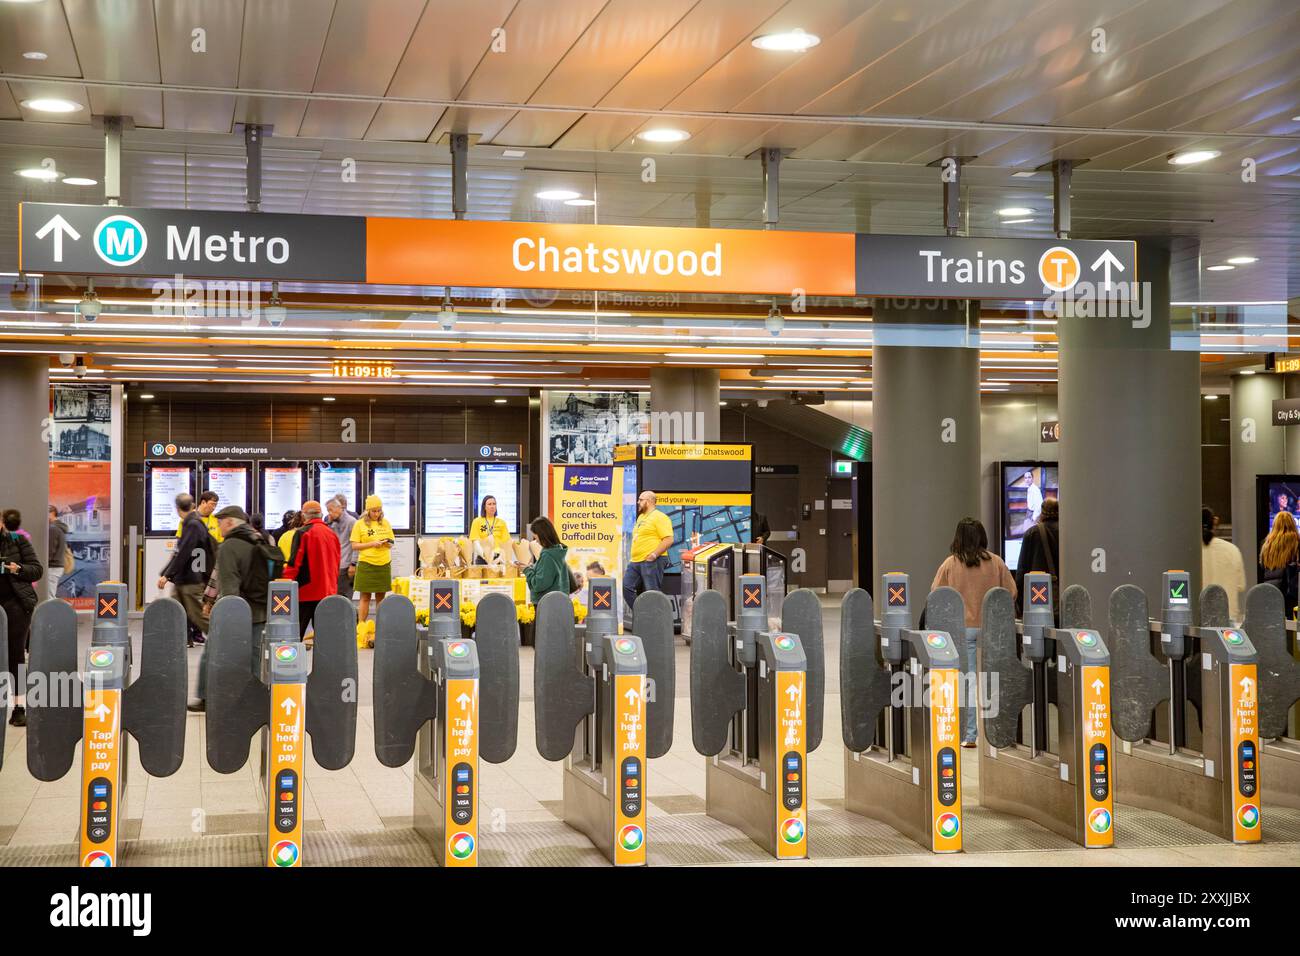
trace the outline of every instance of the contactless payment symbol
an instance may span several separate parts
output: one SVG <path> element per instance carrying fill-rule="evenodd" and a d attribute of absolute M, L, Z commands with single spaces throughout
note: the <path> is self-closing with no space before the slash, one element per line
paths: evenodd
<path fill-rule="evenodd" d="M 956 836 L 960 829 L 960 819 L 956 814 L 949 812 L 945 812 L 939 816 L 936 822 L 937 831 L 941 837 L 950 838 Z"/>
<path fill-rule="evenodd" d="M 456 860 L 465 860 L 474 854 L 476 845 L 473 836 L 465 831 L 460 831 L 453 834 L 448 840 L 448 850 Z"/>
<path fill-rule="evenodd" d="M 299 856 L 299 849 L 293 841 L 284 840 L 275 844 L 272 854 L 272 859 L 277 867 L 292 867 L 297 863 Z"/>
<path fill-rule="evenodd" d="M 147 247 L 147 236 L 142 226 L 137 220 L 125 215 L 116 215 L 105 218 L 96 228 L 93 237 L 93 245 L 96 253 L 106 264 L 123 267 L 135 264 L 144 254 Z"/>
<path fill-rule="evenodd" d="M 286 663 L 296 660 L 298 653 L 297 648 L 291 645 L 283 645 L 276 648 L 275 655 L 278 661 Z"/>
<path fill-rule="evenodd" d="M 644 834 L 642 830 L 638 825 L 630 824 L 623 827 L 620 831 L 618 836 L 619 844 L 625 851 L 634 851 L 640 848 L 644 841 Z"/>
<path fill-rule="evenodd" d="M 468 644 L 458 641 L 447 644 L 446 651 L 449 657 L 460 658 L 467 656 L 469 652 Z"/>
<path fill-rule="evenodd" d="M 931 647 L 938 648 L 943 648 L 946 644 L 946 638 L 942 633 L 934 632 L 929 632 L 926 637 L 927 642 Z"/>
<path fill-rule="evenodd" d="M 1223 637 L 1225 642 L 1232 645 L 1239 645 L 1243 643 L 1244 639 L 1241 633 L 1235 630 L 1224 630 Z"/>
<path fill-rule="evenodd" d="M 1258 826 L 1260 818 L 1259 808 L 1252 804 L 1245 804 L 1239 810 L 1237 814 L 1238 823 L 1245 829 L 1253 829 Z"/>
<path fill-rule="evenodd" d="M 782 824 L 780 829 L 782 840 L 788 844 L 796 844 L 804 840 L 805 828 L 803 821 L 797 818 L 788 818 Z"/>
<path fill-rule="evenodd" d="M 784 651 L 789 651 L 794 649 L 795 645 L 794 639 L 787 635 L 781 635 L 775 639 L 774 643 L 777 649 Z"/>
<path fill-rule="evenodd" d="M 1096 833 L 1103 834 L 1109 831 L 1112 825 L 1112 818 L 1110 813 L 1107 809 L 1098 807 L 1090 813 L 1088 822 L 1091 830 Z"/>
<path fill-rule="evenodd" d="M 626 638 L 621 638 L 615 641 L 615 648 L 619 653 L 626 654 L 630 654 L 634 653 L 636 646 L 634 642 Z"/>
<path fill-rule="evenodd" d="M 90 661 L 93 667 L 107 667 L 111 665 L 114 659 L 114 655 L 111 650 L 103 649 L 92 651 L 90 655 Z"/>
<path fill-rule="evenodd" d="M 102 850 L 93 850 L 83 858 L 82 867 L 97 867 L 101 868 L 113 866 L 112 858 L 110 854 Z"/>

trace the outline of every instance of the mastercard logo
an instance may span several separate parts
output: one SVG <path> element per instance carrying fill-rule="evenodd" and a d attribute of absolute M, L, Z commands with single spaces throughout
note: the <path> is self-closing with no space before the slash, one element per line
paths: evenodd
<path fill-rule="evenodd" d="M 936 828 L 939 835 L 945 838 L 952 838 L 956 836 L 960 829 L 960 819 L 955 813 L 947 812 L 939 816 L 936 822 Z"/>
<path fill-rule="evenodd" d="M 1109 811 L 1104 808 L 1096 808 L 1090 813 L 1088 822 L 1091 830 L 1096 833 L 1101 834 L 1107 833 L 1112 827 L 1112 817 Z"/>
<path fill-rule="evenodd" d="M 89 853 L 83 858 L 82 867 L 112 867 L 113 865 L 111 854 L 101 850 L 94 850 Z"/>

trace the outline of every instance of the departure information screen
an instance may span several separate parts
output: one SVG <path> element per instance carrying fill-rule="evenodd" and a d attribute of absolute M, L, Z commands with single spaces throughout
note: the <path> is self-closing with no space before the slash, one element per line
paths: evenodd
<path fill-rule="evenodd" d="M 252 511 L 248 493 L 251 466 L 246 464 L 206 464 L 204 468 L 204 490 L 210 490 L 218 494 L 218 510 L 229 505 L 235 505 L 248 512 Z"/>
<path fill-rule="evenodd" d="M 148 503 L 148 532 L 152 534 L 174 534 L 179 525 L 175 502 L 176 495 L 183 493 L 193 494 L 194 463 L 170 462 L 166 464 L 149 464 L 147 485 Z"/>
<path fill-rule="evenodd" d="M 506 521 L 507 529 L 512 536 L 517 536 L 519 532 L 519 467 L 518 463 L 475 462 L 476 491 L 475 504 L 475 516 L 480 513 L 482 500 L 490 495 L 497 499 L 497 514 Z"/>
<path fill-rule="evenodd" d="M 407 532 L 412 531 L 414 495 L 413 466 L 405 463 L 386 463 L 382 464 L 371 462 L 370 467 L 370 491 L 381 499 L 385 516 L 395 532 Z"/>
<path fill-rule="evenodd" d="M 466 534 L 467 489 L 468 465 L 464 462 L 424 462 L 423 467 L 423 507 L 422 534 L 461 535 Z"/>
<path fill-rule="evenodd" d="M 287 511 L 299 511 L 304 501 L 304 468 L 300 463 L 263 464 L 260 471 L 262 508 L 268 525 L 278 525 L 280 517 Z"/>

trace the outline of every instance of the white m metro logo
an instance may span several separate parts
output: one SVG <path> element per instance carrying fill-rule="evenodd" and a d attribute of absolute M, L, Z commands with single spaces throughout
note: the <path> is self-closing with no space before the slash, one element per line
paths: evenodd
<path fill-rule="evenodd" d="M 93 238 L 93 245 L 96 253 L 103 261 L 111 265 L 123 267 L 135 264 L 144 254 L 147 247 L 147 236 L 141 224 L 133 218 L 123 215 L 114 215 L 103 220 L 96 228 Z"/>

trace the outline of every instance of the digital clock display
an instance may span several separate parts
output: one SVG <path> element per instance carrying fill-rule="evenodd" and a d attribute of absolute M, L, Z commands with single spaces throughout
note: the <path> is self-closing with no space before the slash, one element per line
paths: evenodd
<path fill-rule="evenodd" d="M 333 363 L 333 376 L 337 378 L 358 379 L 383 379 L 395 377 L 392 362 L 380 361 L 345 359 L 335 359 Z"/>

